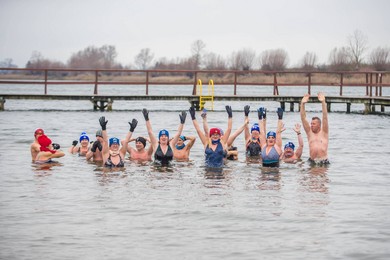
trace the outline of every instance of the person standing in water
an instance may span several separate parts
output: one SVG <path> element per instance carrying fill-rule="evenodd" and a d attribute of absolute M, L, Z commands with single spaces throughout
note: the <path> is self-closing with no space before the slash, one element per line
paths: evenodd
<path fill-rule="evenodd" d="M 309 152 L 310 156 L 309 161 L 312 163 L 321 165 L 330 163 L 328 159 L 329 130 L 328 121 L 328 116 L 327 105 L 325 100 L 325 96 L 321 91 L 318 95 L 318 99 L 322 105 L 322 120 L 318 117 L 313 117 L 310 124 L 306 118 L 306 114 L 305 105 L 309 100 L 310 96 L 309 94 L 305 94 L 301 101 L 300 108 L 300 114 L 303 126 L 306 133 L 309 145 Z"/>
<path fill-rule="evenodd" d="M 304 142 L 303 144 L 303 139 L 301 133 L 301 126 L 298 122 L 295 126 L 294 131 L 296 132 L 298 139 L 298 147 L 296 151 L 295 150 L 295 145 L 293 142 L 289 142 L 284 146 L 284 150 L 282 156 L 281 155 L 281 160 L 286 163 L 295 163 L 301 158 L 303 150 Z"/>
<path fill-rule="evenodd" d="M 31 144 L 30 149 L 31 154 L 32 162 L 34 162 L 36 158 L 38 153 L 40 152 L 40 148 L 41 146 L 38 141 L 38 138 L 43 135 L 44 135 L 44 130 L 40 128 L 39 128 L 35 130 L 34 135 L 34 142 Z"/>

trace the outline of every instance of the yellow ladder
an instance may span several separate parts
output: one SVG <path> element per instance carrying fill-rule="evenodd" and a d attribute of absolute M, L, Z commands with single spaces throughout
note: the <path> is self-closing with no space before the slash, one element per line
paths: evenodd
<path fill-rule="evenodd" d="M 213 110 L 214 108 L 214 83 L 212 79 L 209 80 L 207 95 L 203 95 L 202 84 L 202 83 L 201 79 L 198 79 L 198 83 L 197 85 L 199 90 L 200 102 L 200 110 L 204 109 L 203 108 L 208 108 L 209 110 Z M 208 106 L 206 107 L 206 103 Z"/>

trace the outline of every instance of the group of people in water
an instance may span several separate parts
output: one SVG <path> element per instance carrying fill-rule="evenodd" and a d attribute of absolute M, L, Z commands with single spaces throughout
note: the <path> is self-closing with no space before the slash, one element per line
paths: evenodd
<path fill-rule="evenodd" d="M 282 134 L 285 130 L 283 120 L 283 109 L 278 107 L 277 112 L 278 119 L 276 131 L 266 131 L 267 110 L 263 107 L 257 108 L 258 122 L 249 127 L 249 118 L 250 108 L 247 104 L 244 108 L 245 118 L 243 124 L 232 134 L 232 120 L 233 114 L 231 106 L 226 106 L 226 111 L 228 115 L 228 125 L 225 131 L 218 127 L 209 128 L 207 120 L 207 113 L 205 109 L 201 114 L 203 130 L 197 121 L 195 107 L 190 107 L 189 112 L 193 125 L 204 148 L 205 160 L 206 167 L 217 168 L 222 168 L 226 160 L 237 160 L 239 151 L 233 145 L 236 138 L 244 131 L 245 135 L 246 157 L 259 159 L 263 167 L 279 167 L 279 162 L 294 163 L 301 158 L 304 144 L 301 133 L 301 126 L 298 122 L 293 129 L 297 135 L 298 145 L 297 149 L 292 141 L 288 142 L 282 148 Z M 139 136 L 134 139 L 133 135 L 138 123 L 137 119 L 133 119 L 129 122 L 129 130 L 125 138 L 121 140 L 115 137 L 108 138 L 107 128 L 108 122 L 104 116 L 99 118 L 101 129 L 96 132 L 96 139 L 93 143 L 85 132 L 81 133 L 79 140 L 75 140 L 69 149 L 70 153 L 85 156 L 86 160 L 101 163 L 108 168 L 124 168 L 127 152 L 130 159 L 141 162 L 153 161 L 163 166 L 168 165 L 174 160 L 189 160 L 190 152 L 196 140 L 196 136 L 186 136 L 182 134 L 187 115 L 186 110 L 179 113 L 180 123 L 176 133 L 172 138 L 166 129 L 160 130 L 156 138 L 149 117 L 149 112 L 145 107 L 142 111 L 146 124 L 148 137 Z M 324 94 L 319 92 L 318 99 L 322 105 L 322 120 L 318 117 L 313 117 L 310 123 L 306 118 L 305 104 L 309 101 L 310 95 L 306 94 L 301 100 L 300 109 L 301 120 L 308 139 L 310 162 L 319 165 L 329 164 L 328 155 L 329 132 L 327 107 Z M 37 129 L 34 134 L 35 140 L 31 145 L 31 151 L 32 161 L 37 164 L 47 164 L 53 162 L 53 158 L 59 158 L 65 155 L 58 144 L 53 143 L 45 134 L 43 129 Z M 135 147 L 128 144 L 135 141 Z"/>

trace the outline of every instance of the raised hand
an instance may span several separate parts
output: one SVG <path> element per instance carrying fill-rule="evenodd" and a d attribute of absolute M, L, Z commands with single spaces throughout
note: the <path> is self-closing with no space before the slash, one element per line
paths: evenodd
<path fill-rule="evenodd" d="M 278 119 L 281 120 L 283 119 L 283 109 L 282 108 L 278 108 L 277 111 Z"/>
<path fill-rule="evenodd" d="M 56 143 L 52 143 L 52 146 L 54 150 L 59 150 L 60 149 L 60 145 Z"/>
<path fill-rule="evenodd" d="M 322 102 L 325 101 L 325 95 L 321 92 L 319 92 L 318 95 L 318 100 Z"/>
<path fill-rule="evenodd" d="M 229 119 L 230 118 L 232 118 L 232 110 L 231 106 L 225 106 L 226 111 L 227 111 Z"/>
<path fill-rule="evenodd" d="M 102 151 L 102 147 L 101 143 L 97 140 L 93 143 L 91 150 L 92 152 L 96 152 L 96 149 L 100 149 L 98 150 Z"/>
<path fill-rule="evenodd" d="M 149 112 L 145 107 L 142 111 L 144 117 L 147 122 L 149 119 Z"/>
<path fill-rule="evenodd" d="M 186 119 L 187 114 L 186 111 L 182 111 L 181 114 L 179 114 L 181 124 L 184 124 Z"/>
<path fill-rule="evenodd" d="M 309 94 L 305 94 L 301 101 L 302 105 L 303 104 L 307 103 L 310 97 L 310 95 Z"/>
<path fill-rule="evenodd" d="M 293 130 L 298 134 L 302 133 L 301 132 L 301 126 L 298 122 L 296 125 L 295 123 L 295 126 Z"/>
<path fill-rule="evenodd" d="M 77 139 L 76 141 L 75 139 L 72 143 L 72 146 L 76 146 L 78 143 Z"/>
<path fill-rule="evenodd" d="M 204 120 L 207 116 L 207 110 L 208 109 L 204 108 L 201 114 L 201 116 Z"/>
<path fill-rule="evenodd" d="M 193 121 L 194 120 L 196 119 L 195 114 L 195 108 L 194 107 L 190 107 L 189 112 Z"/>
<path fill-rule="evenodd" d="M 244 107 L 244 111 L 245 117 L 248 117 L 250 111 L 250 107 L 251 106 L 247 105 Z"/>
<path fill-rule="evenodd" d="M 128 131 L 133 132 L 134 132 L 135 129 L 138 123 L 137 119 L 132 119 L 132 122 L 128 122 L 130 126 L 130 130 Z"/>
<path fill-rule="evenodd" d="M 101 126 L 102 130 L 106 130 L 106 127 L 108 120 L 106 121 L 104 116 L 103 116 L 99 118 L 99 122 Z"/>

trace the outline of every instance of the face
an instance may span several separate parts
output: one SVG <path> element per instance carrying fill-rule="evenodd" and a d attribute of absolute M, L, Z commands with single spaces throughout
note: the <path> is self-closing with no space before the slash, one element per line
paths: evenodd
<path fill-rule="evenodd" d="M 179 146 L 183 145 L 184 142 L 180 137 L 177 142 L 178 147 Z"/>
<path fill-rule="evenodd" d="M 260 131 L 254 130 L 250 133 L 252 134 L 252 138 L 256 139 L 259 138 L 260 133 L 258 132 Z"/>
<path fill-rule="evenodd" d="M 89 142 L 87 139 L 83 139 L 80 143 L 80 145 L 84 147 L 88 146 Z"/>
<path fill-rule="evenodd" d="M 114 143 L 110 146 L 110 150 L 115 151 L 119 150 L 119 144 Z"/>
<path fill-rule="evenodd" d="M 293 156 L 294 154 L 294 150 L 292 148 L 288 147 L 289 148 L 284 149 L 284 153 L 285 157 L 289 158 Z"/>
<path fill-rule="evenodd" d="M 315 133 L 318 133 L 321 129 L 321 125 L 319 121 L 320 120 L 315 119 L 311 121 L 311 131 Z"/>
<path fill-rule="evenodd" d="M 215 140 L 219 140 L 221 136 L 217 133 L 213 133 L 211 136 L 211 139 L 217 141 Z"/>
<path fill-rule="evenodd" d="M 164 144 L 168 143 L 168 136 L 166 135 L 161 135 L 159 140 L 161 144 L 162 143 Z"/>
<path fill-rule="evenodd" d="M 137 141 L 136 144 L 136 149 L 138 150 L 142 150 L 144 147 L 143 143 L 139 141 Z"/>
<path fill-rule="evenodd" d="M 41 136 L 43 135 L 43 132 L 39 132 L 35 134 L 35 138 L 36 140 Z"/>
<path fill-rule="evenodd" d="M 276 144 L 275 143 L 275 137 L 271 136 L 270 135 L 267 139 L 267 144 L 272 145 Z"/>

